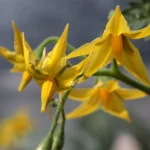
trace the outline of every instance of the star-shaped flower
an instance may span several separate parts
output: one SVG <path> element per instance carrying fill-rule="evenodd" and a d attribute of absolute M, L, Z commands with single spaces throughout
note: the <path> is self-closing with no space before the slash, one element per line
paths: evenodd
<path fill-rule="evenodd" d="M 41 87 L 41 102 L 42 100 L 41 112 L 45 111 L 48 104 L 55 92 L 55 91 L 59 92 L 64 91 L 71 88 L 75 83 L 75 79 L 82 73 L 87 61 L 88 61 L 88 57 L 76 65 L 72 66 L 68 68 L 68 65 L 66 59 L 66 52 L 67 38 L 69 25 L 67 24 L 63 32 L 55 46 L 54 46 L 53 50 L 49 52 L 46 57 L 45 50 L 38 65 L 36 65 L 36 59 L 34 54 L 32 50 L 27 47 L 26 46 L 24 42 L 25 40 L 23 35 L 23 39 L 24 53 L 26 68 L 29 73 Z"/>
<path fill-rule="evenodd" d="M 140 39 L 150 35 L 150 26 L 144 28 L 140 30 L 135 31 L 131 31 L 127 23 L 127 22 L 122 14 L 119 6 L 117 6 L 115 11 L 113 15 L 110 19 L 107 24 L 104 32 L 101 38 L 98 38 L 89 43 L 86 44 L 80 47 L 75 51 L 74 51 L 67 56 L 68 59 L 79 56 L 89 54 L 91 51 L 91 47 L 93 50 L 93 52 L 84 73 L 87 77 L 91 76 L 94 73 L 100 68 L 104 67 L 105 66 L 109 63 L 110 63 L 113 58 L 115 58 L 119 64 L 121 64 L 125 69 L 131 73 L 137 78 L 147 84 L 150 84 L 145 66 L 143 62 L 139 52 L 137 48 L 133 45 L 129 39 Z"/>
<path fill-rule="evenodd" d="M 130 120 L 127 109 L 125 107 L 124 100 L 132 100 L 146 96 L 146 93 L 143 92 L 139 90 L 134 89 L 120 88 L 117 81 L 113 80 L 111 80 L 104 83 L 100 82 L 96 84 L 93 88 L 77 88 L 72 90 L 69 96 L 71 99 L 82 102 L 80 106 L 78 106 L 75 110 L 65 116 L 68 118 L 68 119 L 81 117 L 87 115 L 96 111 L 99 109 L 103 109 L 106 112 L 117 117 L 130 121 Z"/>
<path fill-rule="evenodd" d="M 26 68 L 24 58 L 24 54 L 22 42 L 22 38 L 21 34 L 19 30 L 13 21 L 12 24 L 14 32 L 14 50 L 16 51 L 12 51 L 4 47 L 0 47 L 0 56 L 4 57 L 6 59 L 11 63 L 13 64 L 13 69 L 12 67 L 11 72 L 21 72 L 23 74 L 22 77 L 22 81 L 20 85 L 18 90 L 21 91 L 25 88 L 25 86 L 29 83 L 32 78 L 28 73 L 26 70 Z M 28 47 L 30 47 L 30 46 L 27 41 L 25 42 Z"/>

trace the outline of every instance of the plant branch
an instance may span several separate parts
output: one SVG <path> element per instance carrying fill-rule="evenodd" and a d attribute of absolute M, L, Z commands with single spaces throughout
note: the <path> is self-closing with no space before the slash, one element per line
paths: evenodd
<path fill-rule="evenodd" d="M 104 69 L 106 70 L 99 71 L 93 74 L 93 76 L 107 76 L 112 77 L 121 81 L 127 84 L 140 90 L 148 94 L 150 94 L 150 87 L 149 87 L 145 85 L 130 78 L 119 71 L 119 70 L 116 72 L 113 71 L 108 69 Z"/>
<path fill-rule="evenodd" d="M 54 119 L 52 123 L 51 127 L 47 136 L 44 140 L 41 145 L 41 147 L 39 147 L 39 150 L 50 150 L 52 147 L 53 141 L 53 137 L 55 130 L 57 126 L 58 121 L 60 114 L 63 110 L 64 109 L 64 105 L 68 96 L 71 91 L 72 90 L 67 90 L 69 91 L 65 92 L 58 106 L 55 114 Z"/>

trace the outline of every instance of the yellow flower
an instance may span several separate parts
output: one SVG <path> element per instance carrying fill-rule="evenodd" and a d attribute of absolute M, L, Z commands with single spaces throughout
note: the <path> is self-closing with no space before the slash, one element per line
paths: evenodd
<path fill-rule="evenodd" d="M 32 123 L 28 113 L 25 111 L 20 110 L 11 118 L 9 118 L 5 120 L 1 121 L 0 128 L 0 147 L 8 147 L 16 143 L 19 139 L 23 137 L 30 131 L 31 131 L 32 126 L 31 125 Z"/>
<path fill-rule="evenodd" d="M 124 100 L 132 100 L 146 96 L 147 95 L 143 92 L 135 89 L 132 89 L 120 88 L 116 80 L 111 80 L 104 83 L 100 82 L 97 84 L 96 84 L 94 88 L 81 88 L 73 89 L 70 94 L 69 97 L 74 100 L 83 102 L 83 103 L 72 112 L 66 115 L 67 119 L 76 118 L 87 115 L 99 109 L 103 109 L 104 111 L 113 115 L 120 118 L 130 121 L 130 120 L 127 109 L 126 109 L 124 104 Z"/>
<path fill-rule="evenodd" d="M 13 21 L 12 24 L 14 32 L 14 49 L 15 51 L 8 50 L 8 49 L 4 47 L 0 47 L 0 56 L 4 57 L 6 59 L 11 63 L 14 65 L 12 69 L 11 68 L 11 72 L 21 72 L 23 74 L 22 79 L 22 81 L 20 85 L 18 90 L 22 92 L 25 87 L 30 81 L 32 79 L 30 75 L 26 72 L 26 68 L 24 58 L 24 54 L 23 50 L 22 39 L 21 34 L 19 30 Z M 26 40 L 26 44 L 29 48 L 30 47 L 28 43 L 27 42 Z"/>
<path fill-rule="evenodd" d="M 113 15 L 107 24 L 104 32 L 101 38 L 98 38 L 93 41 L 82 46 L 78 49 L 67 56 L 68 59 L 79 56 L 83 55 L 87 55 L 91 50 L 92 45 L 95 44 L 95 46 L 93 46 L 93 54 L 92 54 L 88 64 L 89 64 L 86 68 L 85 72 L 85 76 L 89 77 L 99 69 L 105 66 L 109 63 L 111 62 L 112 58 L 115 58 L 117 61 L 119 63 L 128 71 L 134 75 L 135 77 L 144 82 L 148 85 L 150 83 L 148 77 L 147 72 L 139 52 L 137 48 L 128 40 L 131 39 L 138 39 L 143 38 L 150 35 L 150 26 L 144 28 L 140 30 L 135 31 L 131 31 L 127 23 L 127 22 L 122 14 L 119 6 L 117 6 L 115 11 Z"/>
<path fill-rule="evenodd" d="M 68 68 L 67 66 L 68 66 L 66 59 L 66 53 L 65 55 L 66 50 L 67 38 L 69 25 L 67 24 L 63 32 L 58 41 L 55 45 L 52 51 L 50 51 L 45 57 L 45 51 L 43 51 L 43 55 L 38 65 L 36 65 L 36 61 L 35 56 L 31 49 L 28 49 L 24 43 L 24 35 L 23 38 L 24 53 L 27 70 L 30 74 L 41 87 L 41 101 L 42 105 L 41 108 L 41 112 L 45 111 L 48 104 L 55 92 L 55 91 L 59 92 L 64 91 L 71 88 L 74 84 L 75 83 L 74 79 L 82 73 L 88 59 L 88 57 L 82 61 L 78 64 Z"/>

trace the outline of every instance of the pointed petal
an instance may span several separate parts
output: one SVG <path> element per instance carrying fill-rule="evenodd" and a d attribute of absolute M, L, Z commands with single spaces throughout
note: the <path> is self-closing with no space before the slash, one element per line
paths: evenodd
<path fill-rule="evenodd" d="M 89 77 L 93 74 L 99 69 L 107 65 L 112 59 L 111 45 L 110 44 L 109 39 L 108 39 L 105 41 L 106 42 L 98 45 L 96 45 L 96 47 L 99 47 L 99 50 L 96 51 L 91 54 L 88 62 L 85 68 L 84 73 L 85 77 Z M 93 45 L 93 49 L 95 49 L 95 46 L 94 46 Z"/>
<path fill-rule="evenodd" d="M 124 102 L 124 100 L 119 97 L 121 96 L 116 95 L 118 94 L 112 93 L 108 102 L 107 105 L 106 104 L 104 108 L 103 106 L 103 110 L 115 116 L 125 120 L 130 121 L 130 118 L 128 112 L 125 107 Z"/>
<path fill-rule="evenodd" d="M 36 64 L 36 58 L 34 53 L 30 46 L 27 44 L 26 43 L 25 37 L 23 32 L 22 34 L 22 40 L 24 53 L 24 57 L 26 65 L 29 65 L 31 61 L 33 64 Z"/>
<path fill-rule="evenodd" d="M 12 24 L 14 32 L 14 48 L 17 54 L 24 55 L 23 44 L 22 39 L 22 35 L 20 34 L 22 34 L 19 30 L 13 20 L 12 23 Z M 25 46 L 29 48 L 27 49 L 31 49 L 31 48 L 27 41 L 25 41 L 23 42 L 27 45 Z"/>
<path fill-rule="evenodd" d="M 133 39 L 139 39 L 144 38 L 150 35 L 150 25 L 140 30 L 135 31 L 131 31 L 131 32 L 123 34 L 125 35 L 125 36 L 130 38 Z"/>
<path fill-rule="evenodd" d="M 148 80 L 148 75 L 144 64 L 139 52 L 137 48 L 125 37 L 124 37 L 123 41 L 124 49 L 122 53 L 122 55 L 120 59 L 119 60 L 123 67 L 133 75 L 137 78 L 145 83 L 150 85 L 149 78 Z"/>
<path fill-rule="evenodd" d="M 25 38 L 23 33 L 22 35 L 22 37 L 23 41 L 22 39 L 23 42 L 24 56 L 26 67 L 26 69 L 33 78 L 38 79 L 43 79 L 47 78 L 47 75 L 40 70 L 40 69 L 36 67 L 37 64 L 35 56 L 33 51 L 28 47 L 27 46 L 25 43 Z"/>
<path fill-rule="evenodd" d="M 18 55 L 14 52 L 10 51 L 6 48 L 4 47 L 0 47 L 0 56 L 4 57 L 6 59 L 11 63 L 13 64 L 24 63 L 24 59 L 22 55 Z"/>
<path fill-rule="evenodd" d="M 54 79 L 48 79 L 50 80 L 46 80 L 43 84 L 42 87 L 41 91 L 42 89 L 41 94 L 41 104 L 42 102 L 41 108 L 41 112 L 45 112 L 46 109 L 48 104 L 49 104 L 49 102 L 54 94 L 55 92 L 56 83 L 55 83 Z"/>
<path fill-rule="evenodd" d="M 26 69 L 25 64 L 15 64 L 11 70 L 9 71 L 13 73 L 14 72 L 24 72 Z"/>
<path fill-rule="evenodd" d="M 87 102 L 82 103 L 82 104 L 73 111 L 65 116 L 67 117 L 65 118 L 70 119 L 77 118 L 88 115 L 92 113 L 98 109 L 99 107 L 98 99 L 96 98 L 98 98 L 96 94 L 94 97 L 94 98 Z"/>
<path fill-rule="evenodd" d="M 118 82 L 115 80 L 110 80 L 100 86 L 100 88 L 104 88 L 106 91 L 111 92 L 112 92 L 117 89 L 120 88 Z"/>
<path fill-rule="evenodd" d="M 37 66 L 38 68 L 42 68 L 42 65 L 44 60 L 46 56 L 46 47 L 45 47 L 42 53 L 42 55 L 40 61 Z"/>
<path fill-rule="evenodd" d="M 69 59 L 81 56 L 90 54 L 91 52 L 91 50 L 93 47 L 94 42 L 95 44 L 101 40 L 102 39 L 98 38 L 92 41 L 93 42 L 87 43 L 85 44 L 73 51 L 65 57 L 67 58 L 65 59 Z M 94 46 L 96 47 L 92 50 L 95 51 L 99 49 L 99 47 Z M 102 40 L 101 44 L 103 42 Z"/>
<path fill-rule="evenodd" d="M 79 88 L 75 89 L 75 88 L 70 92 L 69 97 L 70 99 L 78 101 L 87 101 L 92 97 L 94 93 L 96 93 L 97 90 L 93 88 Z"/>
<path fill-rule="evenodd" d="M 143 98 L 143 97 L 147 96 L 147 94 L 141 91 L 136 89 L 132 89 L 120 88 L 121 89 L 117 89 L 115 92 L 120 96 L 127 100 L 134 100 L 135 98 L 135 100 L 139 98 Z"/>
<path fill-rule="evenodd" d="M 53 49 L 52 52 L 49 53 L 46 58 L 44 62 L 43 63 L 43 68 L 49 71 L 49 74 L 52 74 L 52 76 L 54 75 L 66 65 L 65 59 L 65 55 L 67 43 L 67 39 L 68 33 L 69 24 L 67 24 L 61 36 L 56 44 Z"/>
<path fill-rule="evenodd" d="M 130 28 L 129 28 L 126 20 L 122 14 L 119 6 L 117 6 L 115 11 L 113 15 L 110 19 L 106 26 L 106 28 L 104 32 L 103 36 L 106 35 L 110 34 L 110 33 L 114 35 L 115 36 L 117 36 L 123 33 L 128 33 L 130 32 Z"/>
<path fill-rule="evenodd" d="M 74 81 L 76 78 L 77 77 L 82 74 L 86 64 L 87 64 L 87 63 L 89 59 L 89 57 L 86 58 L 76 65 L 72 66 L 73 67 L 68 68 L 63 72 L 62 73 L 60 76 L 56 77 L 56 78 L 58 82 L 58 86 L 61 88 L 66 88 L 74 85 Z"/>
<path fill-rule="evenodd" d="M 30 74 L 26 71 L 23 73 L 22 80 L 19 86 L 18 91 L 22 92 L 24 89 L 28 84 L 31 80 L 32 78 Z"/>
<path fill-rule="evenodd" d="M 12 24 L 14 32 L 14 48 L 17 54 L 23 55 L 23 51 L 22 40 L 21 33 L 17 27 L 14 21 L 12 21 Z"/>

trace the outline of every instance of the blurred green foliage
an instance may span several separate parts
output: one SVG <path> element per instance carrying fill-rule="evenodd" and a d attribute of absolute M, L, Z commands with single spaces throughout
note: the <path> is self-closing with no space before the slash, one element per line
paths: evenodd
<path fill-rule="evenodd" d="M 150 23 L 150 0 L 143 0 L 139 2 L 131 2 L 129 3 L 129 7 L 123 11 L 122 11 L 124 15 L 128 21 L 129 25 L 133 30 L 140 29 L 149 25 Z M 149 40 L 150 40 L 150 36 L 144 39 Z"/>

